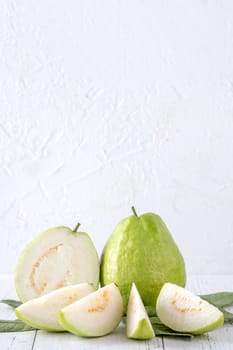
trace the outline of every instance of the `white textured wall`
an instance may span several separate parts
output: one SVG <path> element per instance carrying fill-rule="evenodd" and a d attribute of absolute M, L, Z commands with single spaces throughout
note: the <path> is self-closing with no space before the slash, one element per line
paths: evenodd
<path fill-rule="evenodd" d="M 1 226 L 0 272 L 12 272 L 19 252 L 30 239 L 46 228 L 60 224 L 74 226 L 77 220 L 82 223 L 82 229 L 91 234 L 99 252 L 117 222 L 130 214 L 130 206 L 134 204 L 138 212 L 155 211 L 161 215 L 170 228 L 185 257 L 188 271 L 194 273 L 233 273 L 233 2 L 212 0 L 131 1 L 23 0 L 0 0 L 0 222 Z"/>

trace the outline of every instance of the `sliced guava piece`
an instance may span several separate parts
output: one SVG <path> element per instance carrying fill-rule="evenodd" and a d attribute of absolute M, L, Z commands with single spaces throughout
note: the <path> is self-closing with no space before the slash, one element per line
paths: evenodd
<path fill-rule="evenodd" d="M 77 232 L 78 224 L 73 232 L 69 227 L 56 227 L 48 230 L 39 235 L 29 243 L 19 257 L 15 272 L 15 287 L 19 298 L 23 302 L 33 299 L 59 288 L 80 283 L 91 283 L 97 290 L 99 282 L 99 261 L 96 249 L 89 235 L 83 232 Z"/>
<path fill-rule="evenodd" d="M 64 287 L 51 292 L 47 294 L 34 299 L 28 301 L 16 308 L 15 312 L 17 317 L 27 324 L 33 327 L 49 331 L 65 331 L 58 322 L 58 311 L 62 308 L 76 301 L 94 291 L 93 285 L 85 283 L 74 285 Z"/>
<path fill-rule="evenodd" d="M 224 317 L 222 312 L 217 308 L 206 301 L 195 295 L 186 289 L 171 283 L 165 283 L 161 290 L 156 303 L 156 312 L 161 321 L 167 326 L 178 332 L 188 333 L 196 335 L 211 331 L 221 326 L 224 322 Z"/>
<path fill-rule="evenodd" d="M 66 307 L 59 311 L 58 318 L 61 325 L 64 329 L 79 336 L 90 337 L 97 337 L 105 335 L 112 332 L 120 323 L 123 313 L 123 302 L 122 297 L 118 288 L 114 283 L 112 283 L 94 292 Z"/>
<path fill-rule="evenodd" d="M 141 298 L 135 284 L 133 282 L 130 293 L 128 306 L 127 310 L 126 325 L 126 333 L 128 338 L 137 339 L 149 339 L 154 337 L 155 335 L 154 331 L 147 313 Z"/>

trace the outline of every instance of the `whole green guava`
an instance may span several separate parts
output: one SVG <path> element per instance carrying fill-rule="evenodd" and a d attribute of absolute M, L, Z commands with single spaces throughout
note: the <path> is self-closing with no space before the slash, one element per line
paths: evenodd
<path fill-rule="evenodd" d="M 186 278 L 185 265 L 184 260 L 180 252 L 167 227 L 159 215 L 152 213 L 148 213 L 138 216 L 134 208 L 132 208 L 134 214 L 122 220 L 116 227 L 107 242 L 102 253 L 100 268 L 100 282 L 102 286 L 106 285 L 113 282 L 116 283 L 120 290 L 124 301 L 124 309 L 126 312 L 131 286 L 135 283 L 145 305 L 151 305 L 155 306 L 157 297 L 163 284 L 167 281 L 185 287 Z"/>

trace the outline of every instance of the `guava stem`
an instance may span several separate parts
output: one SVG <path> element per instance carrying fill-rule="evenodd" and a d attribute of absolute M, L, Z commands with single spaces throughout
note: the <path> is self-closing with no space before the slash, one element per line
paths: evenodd
<path fill-rule="evenodd" d="M 77 231 L 81 224 L 79 223 L 78 222 L 73 230 L 73 232 L 77 232 Z"/>
<path fill-rule="evenodd" d="M 131 208 L 133 212 L 134 215 L 138 217 L 137 213 L 133 205 Z"/>

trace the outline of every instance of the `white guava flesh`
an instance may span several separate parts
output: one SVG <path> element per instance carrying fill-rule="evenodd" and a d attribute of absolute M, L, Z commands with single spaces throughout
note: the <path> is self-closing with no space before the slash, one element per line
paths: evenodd
<path fill-rule="evenodd" d="M 17 317 L 27 324 L 35 328 L 41 329 L 49 331 L 65 331 L 58 322 L 58 311 L 64 307 L 72 303 L 93 292 L 94 290 L 92 285 L 85 283 L 74 285 L 64 287 L 51 292 L 47 294 L 34 299 L 28 301 L 16 308 L 15 312 Z"/>
<path fill-rule="evenodd" d="M 167 326 L 176 331 L 194 334 L 201 334 L 215 329 L 223 324 L 224 320 L 223 314 L 219 309 L 187 290 L 172 283 L 165 283 L 160 292 L 156 304 L 156 312 L 161 321 Z"/>
<path fill-rule="evenodd" d="M 128 306 L 127 310 L 126 325 L 126 333 L 128 338 L 137 339 L 149 339 L 154 337 L 155 335 L 154 331 L 147 313 L 141 298 L 135 284 L 133 283 L 130 293 Z"/>
<path fill-rule="evenodd" d="M 15 287 L 19 298 L 23 302 L 36 298 L 49 292 L 68 285 L 72 285 L 80 283 L 91 283 L 97 290 L 99 282 L 99 259 L 95 248 L 90 238 L 86 233 L 73 231 L 66 227 L 55 227 L 44 232 L 31 241 L 21 254 L 18 261 L 15 272 Z"/>
<path fill-rule="evenodd" d="M 105 335 L 113 331 L 119 324 L 121 320 L 123 312 L 123 302 L 122 297 L 118 288 L 114 283 L 112 283 L 92 293 L 72 304 L 62 309 L 59 313 L 59 321 L 62 327 L 68 331 L 77 335 L 87 337 L 96 337 Z"/>

